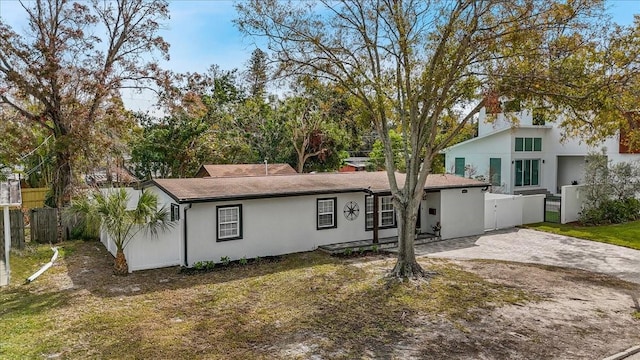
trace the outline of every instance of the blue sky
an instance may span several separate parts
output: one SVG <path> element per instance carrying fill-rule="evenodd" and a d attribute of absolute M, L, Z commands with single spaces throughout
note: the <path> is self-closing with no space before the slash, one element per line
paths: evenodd
<path fill-rule="evenodd" d="M 232 0 L 181 0 L 170 2 L 170 10 L 171 18 L 160 33 L 170 44 L 170 61 L 162 65 L 167 68 L 179 72 L 204 72 L 213 64 L 217 64 L 223 69 L 229 70 L 235 68 L 243 69 L 251 53 L 257 47 L 256 43 L 264 45 L 263 40 L 243 37 L 232 22 L 236 15 Z M 615 22 L 622 24 L 630 24 L 633 20 L 633 14 L 640 14 L 640 0 L 610 0 L 608 3 Z M 26 26 L 26 18 L 17 0 L 0 0 L 0 17 L 15 28 L 20 28 Z M 129 107 L 138 108 L 151 105 L 152 101 L 143 94 L 125 93 L 124 98 Z"/>

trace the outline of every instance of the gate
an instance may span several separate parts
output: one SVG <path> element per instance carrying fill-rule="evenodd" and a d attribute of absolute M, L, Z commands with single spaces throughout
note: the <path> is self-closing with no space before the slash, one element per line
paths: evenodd
<path fill-rule="evenodd" d="M 53 208 L 39 208 L 31 210 L 31 219 L 30 223 L 31 229 L 31 242 L 44 243 L 56 243 L 58 240 L 57 209 Z"/>
<path fill-rule="evenodd" d="M 555 196 L 546 196 L 544 203 L 544 222 L 559 223 L 561 222 L 561 197 Z"/>

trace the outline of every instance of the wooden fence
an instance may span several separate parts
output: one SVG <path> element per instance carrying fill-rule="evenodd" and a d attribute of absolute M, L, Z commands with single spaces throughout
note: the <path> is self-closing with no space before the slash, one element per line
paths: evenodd
<path fill-rule="evenodd" d="M 24 227 L 24 217 L 22 211 L 18 210 L 10 210 L 10 216 L 11 248 L 24 249 L 25 244 Z M 0 207 L 0 248 L 4 250 L 4 217 Z"/>
<path fill-rule="evenodd" d="M 58 240 L 57 213 L 57 209 L 53 208 L 40 208 L 30 210 L 30 228 L 31 242 L 44 243 L 56 243 Z"/>
<path fill-rule="evenodd" d="M 46 195 L 49 190 L 48 188 L 21 188 L 22 202 L 22 209 L 29 209 L 40 208 L 44 207 L 44 202 Z"/>

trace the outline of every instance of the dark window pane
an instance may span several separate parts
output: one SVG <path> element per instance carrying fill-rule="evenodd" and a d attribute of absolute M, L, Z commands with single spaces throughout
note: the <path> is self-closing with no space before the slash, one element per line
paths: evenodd
<path fill-rule="evenodd" d="M 533 141 L 534 141 L 533 146 L 533 150 L 536 151 L 542 151 L 542 139 L 540 138 L 534 138 Z"/>
<path fill-rule="evenodd" d="M 531 184 L 530 182 L 531 176 L 531 160 L 524 160 L 523 169 L 523 186 L 527 186 Z"/>
<path fill-rule="evenodd" d="M 455 158 L 455 173 L 456 175 L 464 177 L 465 173 L 465 158 Z"/>
<path fill-rule="evenodd" d="M 523 173 L 522 164 L 522 160 L 516 160 L 515 163 L 515 186 L 521 186 L 523 185 L 522 178 Z"/>
<path fill-rule="evenodd" d="M 492 185 L 496 186 L 500 186 L 501 184 L 501 159 L 499 158 L 490 158 L 490 181 Z"/>
<path fill-rule="evenodd" d="M 515 151 L 523 151 L 524 149 L 523 142 L 523 138 L 516 137 L 515 140 Z"/>
<path fill-rule="evenodd" d="M 527 151 L 532 151 L 533 149 L 533 139 L 531 138 L 525 138 L 524 150 Z"/>

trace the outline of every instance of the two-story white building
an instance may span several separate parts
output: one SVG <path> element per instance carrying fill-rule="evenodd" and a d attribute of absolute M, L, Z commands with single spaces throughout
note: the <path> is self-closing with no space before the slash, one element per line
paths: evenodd
<path fill-rule="evenodd" d="M 556 122 L 546 122 L 528 110 L 510 113 L 506 117 L 504 113 L 493 114 L 490 122 L 486 109 L 482 109 L 479 115 L 477 137 L 444 149 L 446 171 L 468 177 L 484 176 L 492 185 L 494 192 L 514 194 L 523 193 L 547 193 L 558 194 L 562 186 L 584 183 L 584 168 L 586 155 L 591 152 L 600 152 L 602 148 L 606 148 L 608 157 L 613 163 L 640 160 L 640 154 L 631 152 L 620 140 L 620 135 L 609 137 L 595 146 L 588 146 L 583 140 L 576 138 L 562 139 L 562 131 Z"/>

